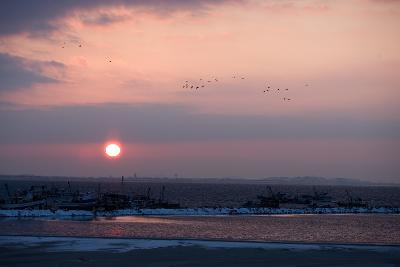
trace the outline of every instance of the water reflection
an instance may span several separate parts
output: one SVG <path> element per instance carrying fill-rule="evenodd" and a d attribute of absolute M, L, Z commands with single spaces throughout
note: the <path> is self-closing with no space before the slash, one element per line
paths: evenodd
<path fill-rule="evenodd" d="M 161 224 L 172 224 L 170 223 L 178 224 L 182 224 L 191 223 L 185 221 L 173 219 L 175 217 L 168 217 L 162 216 L 164 217 L 150 216 L 127 216 L 105 217 L 79 216 L 67 216 L 63 217 L 61 216 L 59 217 L 0 217 L 0 222 L 5 221 L 3 222 L 10 221 L 83 221 L 101 223 L 139 223 L 156 224 L 154 223 Z"/>
<path fill-rule="evenodd" d="M 92 219 L 97 222 L 112 223 L 116 222 L 125 223 L 145 223 L 152 224 L 150 223 L 165 224 L 169 224 L 173 223 L 175 224 L 179 224 L 186 223 L 183 221 L 172 219 L 168 217 L 163 217 L 143 216 L 119 216 L 117 217 L 97 217 Z"/>
<path fill-rule="evenodd" d="M 345 216 L 339 215 L 312 215 L 256 216 L 209 216 L 203 217 L 199 216 L 173 217 L 166 216 L 160 217 L 134 216 L 107 218 L 78 218 L 64 220 L 50 218 L 6 218 L 0 219 L 0 235 L 64 236 L 97 237 L 147 238 L 166 239 L 211 239 L 234 240 L 278 241 L 301 242 L 357 243 L 400 244 L 400 215 L 362 214 L 350 214 Z"/>
<path fill-rule="evenodd" d="M 95 217 L 89 216 L 53 216 L 55 217 L 49 216 L 45 216 L 47 217 L 0 217 L 0 222 L 5 221 L 91 221 L 95 219 Z"/>

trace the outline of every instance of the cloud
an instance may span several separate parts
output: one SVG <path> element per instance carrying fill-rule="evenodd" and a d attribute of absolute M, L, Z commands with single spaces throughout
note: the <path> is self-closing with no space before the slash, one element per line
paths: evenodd
<path fill-rule="evenodd" d="M 37 83 L 53 83 L 58 82 L 58 80 L 43 74 L 47 70 L 60 70 L 65 68 L 64 64 L 54 61 L 41 61 L 29 60 L 21 57 L 15 56 L 5 53 L 0 53 L 0 92 L 24 89 L 28 88 Z"/>
<path fill-rule="evenodd" d="M 241 116 L 209 114 L 199 114 L 187 106 L 155 104 L 138 104 L 134 105 L 122 104 L 104 104 L 42 108 L 13 108 L 6 109 L 8 103 L 0 113 L 0 125 L 8 125 L 0 131 L 0 143 L 6 144 L 29 143 L 87 143 L 102 142 L 111 138 L 117 138 L 125 142 L 160 143 L 194 141 L 288 139 L 331 138 L 348 138 L 352 139 L 367 138 L 400 138 L 400 123 L 396 121 L 390 121 L 359 119 L 354 119 L 343 116 L 329 117 L 308 117 L 294 116 L 290 117 L 245 115 Z"/>
<path fill-rule="evenodd" d="M 129 16 L 124 15 L 120 15 L 112 14 L 100 13 L 102 14 L 95 14 L 97 15 L 91 17 L 85 16 L 81 17 L 83 18 L 81 19 L 84 24 L 91 25 L 107 25 L 112 24 L 117 22 L 121 22 L 126 20 L 129 19 Z"/>
<path fill-rule="evenodd" d="M 216 5 L 227 2 L 241 2 L 241 0 L 172 0 L 168 1 L 158 0 L 117 0 L 113 1 L 103 0 L 92 1 L 70 0 L 59 0 L 55 1 L 39 0 L 13 1 L 15 0 L 3 0 L 0 4 L 0 35 L 7 35 L 25 32 L 33 34 L 42 34 L 46 32 L 54 31 L 57 27 L 56 21 L 76 11 L 87 11 L 94 10 L 98 8 L 107 8 L 123 6 L 129 8 L 134 8 L 145 9 L 151 12 L 162 14 L 168 14 L 180 10 L 195 10 L 199 12 L 206 9 L 212 5 Z M 119 19 L 104 13 L 92 23 L 108 23 Z"/>

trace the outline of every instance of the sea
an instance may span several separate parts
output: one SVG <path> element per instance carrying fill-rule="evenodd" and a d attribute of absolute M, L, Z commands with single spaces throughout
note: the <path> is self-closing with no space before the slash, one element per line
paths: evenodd
<path fill-rule="evenodd" d="M 304 214 L 302 215 L 236 215 L 214 216 L 138 216 L 104 217 L 40 218 L 0 218 L 0 235 L 49 236 L 88 237 L 144 238 L 159 239 L 187 239 L 280 242 L 368 244 L 400 245 L 400 214 Z M 43 180 L 2 180 L 2 184 L 7 184 L 10 192 L 29 189 L 32 185 L 39 186 L 43 185 L 82 191 L 120 192 L 145 195 L 150 187 L 151 197 L 158 198 L 165 186 L 165 197 L 168 201 L 178 203 L 183 207 L 239 207 L 249 200 L 256 200 L 258 195 L 268 194 L 270 186 L 272 191 L 291 194 L 312 194 L 316 192 L 326 192 L 336 200 L 344 200 L 348 197 L 360 198 L 376 206 L 400 207 L 400 188 L 391 186 L 324 186 L 290 185 L 268 185 L 257 183 L 199 183 L 164 180 L 134 181 L 122 181 L 118 179 L 86 180 L 64 180 L 49 179 Z M 5 186 L 1 186 L 0 195 L 6 196 Z"/>
<path fill-rule="evenodd" d="M 236 241 L 288 242 L 338 244 L 367 244 L 390 245 L 400 245 L 400 215 L 378 214 L 354 214 L 338 215 L 316 214 L 314 215 L 288 215 L 240 216 L 236 215 L 218 216 L 136 216 L 88 218 L 70 218 L 66 219 L 54 218 L 0 218 L 0 235 L 47 236 L 72 237 L 95 237 L 165 239 L 227 240 Z"/>

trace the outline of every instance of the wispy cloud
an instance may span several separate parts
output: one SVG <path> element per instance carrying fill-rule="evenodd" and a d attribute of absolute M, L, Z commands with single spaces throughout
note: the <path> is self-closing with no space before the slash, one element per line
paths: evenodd
<path fill-rule="evenodd" d="M 84 24 L 91 25 L 107 25 L 119 22 L 122 22 L 130 18 L 126 15 L 109 14 L 105 13 L 101 13 L 90 17 L 84 16 L 81 19 Z"/>
<path fill-rule="evenodd" d="M 120 7 L 144 9 L 156 13 L 166 15 L 179 10 L 185 10 L 201 12 L 212 6 L 228 2 L 242 2 L 242 0 L 173 0 L 169 1 L 153 0 L 121 0 L 109 1 L 105 0 L 89 1 L 69 0 L 47 1 L 42 0 L 36 1 L 32 0 L 22 1 L 5 0 L 0 2 L 0 35 L 7 35 L 25 32 L 32 34 L 39 34 L 56 30 L 59 25 L 56 22 L 62 18 L 75 12 L 96 10 L 98 8 L 105 8 Z M 98 17 L 87 20 L 85 22 L 104 24 L 115 22 L 123 18 L 102 12 Z"/>
<path fill-rule="evenodd" d="M 65 68 L 64 64 L 56 61 L 39 61 L 26 59 L 21 57 L 12 55 L 5 53 L 0 53 L 0 92 L 5 91 L 10 91 L 15 90 L 26 89 L 37 83 L 54 83 L 58 82 L 58 80 L 45 74 L 46 70 L 59 70 Z"/>

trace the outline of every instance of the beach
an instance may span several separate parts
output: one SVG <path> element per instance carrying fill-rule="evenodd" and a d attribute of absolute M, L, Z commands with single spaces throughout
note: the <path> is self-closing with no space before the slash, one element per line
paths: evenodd
<path fill-rule="evenodd" d="M 311 266 L 400 266 L 400 246 L 385 246 L 342 244 L 295 243 L 234 242 L 224 241 L 138 239 L 96 238 L 46 237 L 12 236 L 0 236 L 0 266 L 41 266 L 45 264 L 49 266 L 154 266 Z"/>

